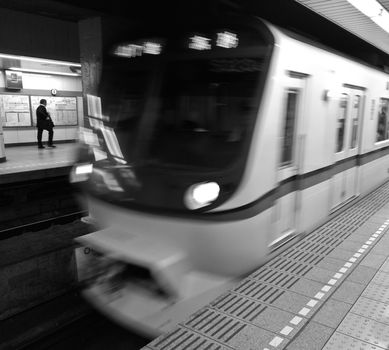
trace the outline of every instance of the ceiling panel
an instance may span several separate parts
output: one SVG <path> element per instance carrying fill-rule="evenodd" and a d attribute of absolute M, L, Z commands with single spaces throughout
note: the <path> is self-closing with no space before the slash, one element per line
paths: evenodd
<path fill-rule="evenodd" d="M 42 16 L 55 18 L 60 20 L 76 22 L 83 19 L 101 14 L 92 8 L 79 6 L 75 6 L 67 1 L 38 0 L 0 0 L 0 8 L 6 8 L 12 10 L 29 13 Z"/>
<path fill-rule="evenodd" d="M 132 20 L 143 18 L 150 22 L 152 13 L 158 18 L 163 18 L 166 14 L 178 12 L 180 9 L 187 13 L 191 13 L 192 9 L 188 4 L 194 4 L 201 9 L 206 10 L 205 3 L 224 3 L 235 4 L 237 8 L 246 6 L 254 10 L 248 13 L 255 13 L 264 18 L 291 29 L 297 29 L 302 32 L 318 37 L 327 36 L 333 41 L 333 37 L 340 35 L 328 33 L 328 25 L 323 28 L 323 33 L 318 33 L 322 25 L 306 13 L 299 15 L 300 7 L 306 12 L 312 11 L 343 28 L 386 53 L 389 54 L 389 34 L 382 29 L 366 16 L 361 13 L 345 0 L 189 0 L 184 1 L 176 0 L 163 1 L 157 0 L 137 0 L 127 1 L 113 0 L 109 1 L 87 0 L 80 1 L 76 0 L 0 0 L 0 7 L 42 15 L 75 22 L 85 18 L 101 15 L 122 15 Z M 389 0 L 378 0 L 383 5 L 389 12 Z M 346 38 L 341 45 L 347 45 Z"/>
<path fill-rule="evenodd" d="M 385 31 L 369 18 L 359 11 L 346 0 L 294 0 L 297 2 L 307 7 L 359 37 L 380 49 L 389 54 L 389 34 Z M 389 12 L 389 0 L 378 0 L 384 8 L 385 7 Z"/>

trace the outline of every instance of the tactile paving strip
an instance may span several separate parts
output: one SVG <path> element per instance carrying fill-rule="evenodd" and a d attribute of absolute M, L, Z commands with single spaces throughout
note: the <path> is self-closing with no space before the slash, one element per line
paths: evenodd
<path fill-rule="evenodd" d="M 210 309 L 205 309 L 194 317 L 188 321 L 187 321 L 185 325 L 190 328 L 195 330 L 200 333 L 210 336 L 214 339 L 218 341 L 227 343 L 242 330 L 247 326 L 238 320 L 234 318 L 229 317 L 226 315 Z"/>
<path fill-rule="evenodd" d="M 282 257 L 267 265 L 269 268 L 274 269 L 281 270 L 294 275 L 303 276 L 310 271 L 313 267 L 315 265 L 321 261 L 323 257 L 317 256 L 311 254 L 312 260 L 311 258 L 309 262 L 304 259 L 304 261 L 299 261 L 294 259 L 290 259 Z M 252 276 L 254 278 L 258 278 L 257 273 Z"/>
<path fill-rule="evenodd" d="M 389 260 L 383 264 L 381 268 L 382 273 L 383 272 L 385 272 L 389 273 Z"/>
<path fill-rule="evenodd" d="M 359 340 L 349 336 L 336 332 L 335 332 L 322 350 L 341 350 L 339 349 L 346 350 L 385 350 L 385 349 Z"/>
<path fill-rule="evenodd" d="M 364 316 L 370 319 L 389 325 L 389 305 L 378 301 L 363 297 L 360 297 L 354 305 L 351 310 L 352 313 Z"/>
<path fill-rule="evenodd" d="M 297 244 L 297 246 L 290 250 L 296 250 L 308 252 L 320 255 L 326 255 L 330 253 L 333 249 L 343 242 L 343 240 L 337 240 L 334 245 L 323 245 L 317 242 L 309 240 L 303 239 L 302 241 Z M 288 251 L 289 252 L 282 254 L 285 255 L 290 252 Z"/>
<path fill-rule="evenodd" d="M 270 285 L 264 284 L 257 281 L 251 280 L 245 280 L 245 281 L 232 290 L 244 296 L 246 296 L 264 302 L 268 304 L 272 304 L 275 301 L 285 293 L 285 291 Z"/>
<path fill-rule="evenodd" d="M 230 350 L 230 348 L 225 347 L 207 338 L 183 328 L 179 327 L 173 331 L 168 333 L 161 338 L 156 340 L 147 346 L 152 349 L 169 350 L 187 349 L 208 350 Z"/>
<path fill-rule="evenodd" d="M 235 287 L 195 314 L 188 320 L 177 326 L 175 330 L 160 337 L 147 346 L 155 350 L 163 349 L 208 350 L 263 348 L 258 346 L 264 344 L 266 348 L 274 348 L 281 349 L 286 346 L 288 340 L 281 337 L 295 334 L 297 329 L 302 326 L 313 313 L 312 308 L 317 307 L 320 302 L 289 291 L 293 287 L 298 285 L 307 276 L 312 275 L 313 271 L 320 272 L 316 266 L 334 250 L 338 247 L 371 216 L 388 202 L 389 198 L 389 182 L 388 182 L 333 219 L 310 234 L 249 276 Z M 351 349 L 374 349 L 371 345 L 378 341 L 374 336 L 374 331 L 385 332 L 382 326 L 386 326 L 372 320 L 365 319 L 371 327 L 369 334 L 364 335 L 366 339 L 372 340 L 365 343 L 344 335 L 332 337 L 326 346 L 326 350 L 348 349 L 345 347 L 338 347 L 338 341 L 342 342 Z M 293 327 L 285 326 L 282 330 L 278 330 L 280 336 L 260 326 L 264 323 L 263 319 L 270 309 L 278 308 L 278 312 L 299 314 L 304 317 L 296 316 L 290 321 Z M 365 289 L 365 297 L 385 298 L 389 299 L 389 290 L 377 285 L 381 291 Z M 347 327 L 359 321 L 348 318 L 343 321 L 343 332 L 348 331 L 352 333 Z M 309 306 L 298 311 L 300 304 Z M 321 298 L 325 293 L 319 292 L 316 297 Z M 327 285 L 322 290 L 328 291 L 331 287 Z M 251 345 L 255 340 L 256 346 Z M 247 344 L 240 343 L 247 340 Z M 354 314 L 358 318 L 362 317 Z"/>
<path fill-rule="evenodd" d="M 375 284 L 378 284 L 383 286 L 389 288 L 389 274 L 385 272 L 377 272 L 375 276 L 374 277 L 371 282 Z"/>
<path fill-rule="evenodd" d="M 324 257 L 313 253 L 297 250 L 291 250 L 287 254 L 283 254 L 278 257 L 279 258 L 273 260 L 268 263 L 269 266 L 276 266 L 278 259 L 286 259 L 295 260 L 296 260 L 302 263 L 310 264 L 314 264 L 314 265 L 320 262 L 323 258 Z"/>
<path fill-rule="evenodd" d="M 266 310 L 267 306 L 260 303 L 251 299 L 244 298 L 241 296 L 234 294 L 226 294 L 211 304 L 212 307 L 241 319 L 249 322 L 253 322 L 262 312 Z"/>
<path fill-rule="evenodd" d="M 338 328 L 337 331 L 346 335 L 360 339 L 373 345 L 379 346 L 385 349 L 389 349 L 389 326 L 375 321 L 362 316 L 351 313 L 349 313 L 342 322 Z"/>
<path fill-rule="evenodd" d="M 289 288 L 299 280 L 295 275 L 304 275 L 309 272 L 312 267 L 303 264 L 299 264 L 298 262 L 291 260 L 289 262 L 289 266 L 283 266 L 283 268 L 278 267 L 280 270 L 274 269 L 273 265 L 266 265 L 266 267 L 253 274 L 249 277 L 256 280 L 260 280 L 262 283 L 266 283 L 271 284 L 285 288 Z"/>
<path fill-rule="evenodd" d="M 362 294 L 362 296 L 368 298 L 386 303 L 389 303 L 389 288 L 387 287 L 376 284 L 369 284 Z"/>

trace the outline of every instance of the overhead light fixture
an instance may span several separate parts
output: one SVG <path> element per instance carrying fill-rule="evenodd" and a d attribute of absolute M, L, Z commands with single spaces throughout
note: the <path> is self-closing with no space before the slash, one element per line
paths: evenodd
<path fill-rule="evenodd" d="M 371 18 L 374 22 L 387 32 L 389 33 L 389 13 L 385 10 L 381 15 L 377 16 Z"/>
<path fill-rule="evenodd" d="M 189 47 L 190 49 L 201 50 L 210 50 L 211 48 L 211 39 L 203 36 L 195 35 L 191 37 L 190 38 Z"/>
<path fill-rule="evenodd" d="M 9 70 L 24 72 L 30 73 L 45 74 L 59 75 L 70 76 L 80 76 L 80 74 L 76 73 L 71 73 L 55 71 L 42 70 L 36 69 L 23 68 L 15 67 L 10 67 Z"/>
<path fill-rule="evenodd" d="M 231 32 L 225 31 L 224 32 L 218 33 L 217 34 L 217 40 L 216 45 L 220 47 L 227 48 L 235 48 L 238 46 L 239 40 L 237 36 L 237 34 Z"/>
<path fill-rule="evenodd" d="M 158 55 L 161 54 L 162 48 L 162 44 L 157 42 L 151 41 L 146 41 L 136 44 L 126 43 L 128 44 L 123 44 L 119 45 L 115 48 L 114 53 L 116 56 L 125 57 L 131 58 L 141 56 L 144 54 Z"/>
<path fill-rule="evenodd" d="M 8 54 L 0 54 L 0 58 L 16 59 L 20 60 L 27 61 L 42 63 L 59 65 L 68 66 L 72 66 L 81 67 L 81 64 L 79 63 L 64 61 L 37 58 L 25 56 L 12 55 Z"/>
<path fill-rule="evenodd" d="M 389 14 L 386 10 L 378 1 L 374 0 L 347 0 L 348 2 L 361 12 L 368 17 L 384 30 L 389 33 Z"/>

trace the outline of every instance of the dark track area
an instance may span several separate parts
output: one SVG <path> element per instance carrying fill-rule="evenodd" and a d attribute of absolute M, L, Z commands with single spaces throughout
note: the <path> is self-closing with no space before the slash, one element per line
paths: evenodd
<path fill-rule="evenodd" d="M 42 230 L 34 232 L 27 232 L 0 241 L 0 273 L 3 277 L 0 282 L 0 349 L 134 349 L 139 349 L 147 344 L 150 340 L 121 328 L 93 310 L 78 293 L 78 287 L 74 256 L 74 238 L 94 230 L 95 228 L 79 220 L 62 225 L 54 225 Z"/>
<path fill-rule="evenodd" d="M 73 221 L 81 216 L 86 215 L 84 209 L 81 208 L 75 197 L 78 192 L 69 182 L 68 175 L 52 177 L 42 178 L 38 180 L 28 180 L 0 185 L 0 240 L 25 232 L 42 230 L 53 224 L 62 224 Z"/>
<path fill-rule="evenodd" d="M 9 228 L 0 231 L 0 240 L 6 239 L 15 236 L 25 233 L 30 232 L 34 232 L 46 229 L 53 225 L 64 225 L 72 222 L 83 217 L 87 216 L 88 211 L 79 211 L 67 214 L 40 221 L 34 222 L 33 223 Z"/>
<path fill-rule="evenodd" d="M 0 349 L 29 349 L 33 350 L 48 349 L 122 349 L 136 350 L 141 348 L 152 340 L 129 331 L 117 325 L 91 308 L 76 291 L 72 291 L 31 308 L 0 322 Z"/>
<path fill-rule="evenodd" d="M 59 350 L 76 349 L 119 349 L 134 350 L 139 349 L 148 344 L 151 340 L 131 332 L 113 323 L 96 312 L 92 312 L 82 318 L 31 344 L 21 348 L 30 350 L 51 349 Z"/>

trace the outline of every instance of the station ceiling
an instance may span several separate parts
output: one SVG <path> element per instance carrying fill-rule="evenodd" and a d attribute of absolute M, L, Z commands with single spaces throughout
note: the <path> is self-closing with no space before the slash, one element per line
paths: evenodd
<path fill-rule="evenodd" d="M 346 0 L 294 0 L 340 26 L 357 36 L 370 43 L 381 50 L 389 54 L 389 33 L 385 31 L 373 21 L 358 10 Z M 389 0 L 377 0 L 385 9 L 389 12 Z"/>
<path fill-rule="evenodd" d="M 170 0 L 166 1 L 154 0 L 112 0 L 108 1 L 88 0 L 81 1 L 77 0 L 0 0 L 0 7 L 47 16 L 74 22 L 90 17 L 102 15 L 120 15 L 134 20 L 155 18 L 185 10 L 188 16 L 193 9 L 200 10 L 216 9 L 222 6 L 253 13 L 282 25 L 293 27 L 300 31 L 308 21 L 315 24 L 315 20 L 309 19 L 307 13 L 298 9 L 302 7 L 318 14 L 323 18 L 338 25 L 347 31 L 357 36 L 383 52 L 389 55 L 389 34 L 371 20 L 356 9 L 346 0 L 192 0 Z M 385 8 L 389 12 L 389 0 L 377 0 Z M 312 31 L 313 37 L 318 35 L 320 29 L 316 28 Z M 288 16 L 298 17 L 301 12 L 300 18 L 288 18 Z M 318 22 L 317 26 L 322 25 Z M 327 27 L 322 29 L 327 30 Z"/>

